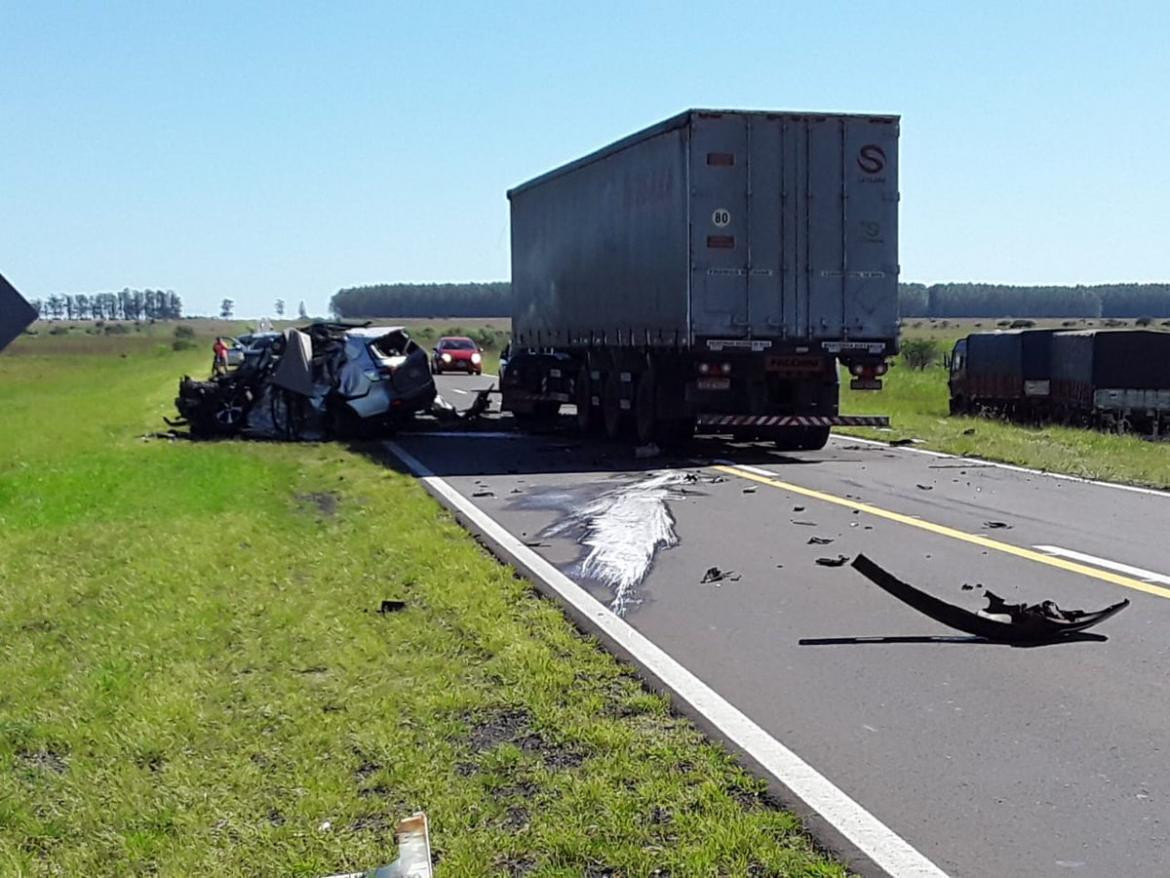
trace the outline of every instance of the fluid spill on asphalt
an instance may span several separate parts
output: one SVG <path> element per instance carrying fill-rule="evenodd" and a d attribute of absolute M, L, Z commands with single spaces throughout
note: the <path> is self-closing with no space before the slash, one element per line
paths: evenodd
<path fill-rule="evenodd" d="M 562 513 L 562 518 L 540 531 L 540 538 L 573 537 L 586 551 L 573 566 L 572 574 L 605 585 L 612 593 L 611 609 L 620 616 L 639 602 L 635 590 L 648 573 L 658 551 L 678 544 L 674 520 L 668 507 L 668 502 L 684 499 L 682 485 L 689 480 L 686 472 L 669 470 L 652 472 L 633 481 L 626 480 L 613 487 L 612 483 L 592 484 L 573 489 L 559 488 L 535 492 L 515 499 L 516 506 L 528 509 L 554 509 Z"/>

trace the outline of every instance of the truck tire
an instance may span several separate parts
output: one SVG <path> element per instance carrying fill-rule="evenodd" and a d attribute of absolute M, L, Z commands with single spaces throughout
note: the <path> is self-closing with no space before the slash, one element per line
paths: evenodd
<path fill-rule="evenodd" d="M 588 434 L 594 432 L 598 425 L 599 417 L 592 404 L 593 389 L 590 369 L 588 364 L 583 364 L 578 371 L 574 390 L 576 409 L 576 422 L 578 431 L 583 434 Z"/>
<path fill-rule="evenodd" d="M 658 422 L 659 443 L 669 447 L 678 447 L 684 445 L 694 437 L 696 425 L 695 418 L 680 418 L 660 421 Z"/>
<path fill-rule="evenodd" d="M 657 437 L 656 395 L 657 385 L 654 369 L 648 367 L 641 375 L 638 380 L 635 392 L 634 407 L 634 424 L 636 441 L 640 445 L 645 445 L 654 441 Z"/>
<path fill-rule="evenodd" d="M 825 426 L 823 427 L 784 427 L 779 429 L 778 434 L 774 436 L 773 443 L 778 450 L 820 450 L 826 445 L 831 431 L 831 427 Z"/>
<path fill-rule="evenodd" d="M 619 371 L 615 370 L 608 372 L 605 376 L 601 401 L 604 429 L 606 437 L 611 440 L 616 440 L 622 436 L 625 419 L 621 407 L 621 384 Z"/>

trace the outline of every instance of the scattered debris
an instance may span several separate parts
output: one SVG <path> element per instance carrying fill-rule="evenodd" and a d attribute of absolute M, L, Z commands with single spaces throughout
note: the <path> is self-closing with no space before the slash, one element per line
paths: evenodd
<path fill-rule="evenodd" d="M 996 521 L 987 521 L 983 523 L 983 527 L 990 529 L 1011 529 L 1012 525 L 1006 523 L 1001 521 Z"/>
<path fill-rule="evenodd" d="M 813 545 L 826 545 L 833 542 L 833 538 L 826 538 L 818 536 L 813 536 L 808 539 L 808 544 Z"/>
<path fill-rule="evenodd" d="M 636 459 L 648 459 L 658 457 L 661 453 L 661 449 L 654 442 L 634 448 L 634 455 Z"/>
<path fill-rule="evenodd" d="M 743 494 L 753 494 L 757 492 L 757 488 L 754 486 L 748 486 L 743 489 Z"/>
<path fill-rule="evenodd" d="M 472 497 L 475 498 L 495 497 L 494 492 L 490 490 L 482 490 L 480 491 L 473 492 Z"/>
<path fill-rule="evenodd" d="M 840 553 L 836 558 L 824 557 L 817 558 L 815 563 L 821 566 L 832 567 L 838 567 L 842 566 L 849 561 L 849 557 Z"/>
<path fill-rule="evenodd" d="M 793 525 L 806 526 L 818 526 L 815 522 L 803 520 L 794 519 L 790 520 Z"/>
<path fill-rule="evenodd" d="M 429 837 L 428 821 L 424 812 L 419 812 L 399 822 L 396 827 L 396 834 L 399 847 L 398 857 L 393 863 L 364 872 L 339 874 L 327 878 L 429 878 L 433 875 L 432 854 Z"/>
<path fill-rule="evenodd" d="M 793 512 L 799 513 L 805 511 L 805 507 L 803 506 L 794 506 L 793 508 Z"/>
<path fill-rule="evenodd" d="M 710 567 L 704 574 L 700 582 L 701 584 L 718 583 L 724 581 L 740 581 L 741 575 L 733 571 L 724 571 L 717 567 Z"/>
<path fill-rule="evenodd" d="M 898 579 L 862 554 L 858 555 L 851 566 L 883 590 L 936 621 L 969 634 L 997 642 L 1022 644 L 1053 642 L 1085 630 L 1109 618 L 1129 605 L 1128 598 L 1098 611 L 1064 610 L 1051 601 L 1034 604 L 1008 604 L 990 591 L 983 593 L 989 604 L 984 610 L 974 612 L 949 604 Z"/>
<path fill-rule="evenodd" d="M 406 601 L 397 599 L 382 599 L 378 612 L 381 614 L 387 614 L 402 611 L 406 606 Z"/>
<path fill-rule="evenodd" d="M 901 447 L 916 444 L 920 441 L 912 438 L 903 438 L 899 439 L 888 440 L 888 445 L 892 447 Z"/>
<path fill-rule="evenodd" d="M 980 583 L 974 585 L 967 583 L 963 583 L 960 590 L 968 591 L 976 589 L 982 589 L 983 585 Z"/>
<path fill-rule="evenodd" d="M 962 431 L 962 435 L 967 436 L 975 435 L 976 429 L 972 427 Z"/>
<path fill-rule="evenodd" d="M 535 548 L 540 548 L 547 547 L 551 544 L 541 541 L 525 541 L 524 544 L 525 546 Z"/>
<path fill-rule="evenodd" d="M 915 486 L 920 490 L 927 491 L 933 490 L 933 486 L 922 484 L 920 483 Z"/>

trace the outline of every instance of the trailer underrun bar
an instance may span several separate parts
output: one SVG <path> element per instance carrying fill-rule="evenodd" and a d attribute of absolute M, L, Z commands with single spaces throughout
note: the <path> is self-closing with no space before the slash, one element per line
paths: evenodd
<path fill-rule="evenodd" d="M 806 427 L 847 426 L 889 427 L 889 416 L 785 416 L 700 414 L 697 420 L 698 426 L 716 427 L 725 426 L 729 427 L 744 426 L 775 426 L 779 427 L 794 426 Z"/>

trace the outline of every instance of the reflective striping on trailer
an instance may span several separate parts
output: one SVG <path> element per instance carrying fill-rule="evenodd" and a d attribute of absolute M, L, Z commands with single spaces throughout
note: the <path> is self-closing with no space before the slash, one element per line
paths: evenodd
<path fill-rule="evenodd" d="M 731 415 L 702 414 L 697 417 L 698 426 L 796 426 L 806 427 L 827 426 L 866 426 L 879 427 L 888 426 L 889 420 L 887 416 L 851 416 L 847 415 L 829 416 Z"/>

